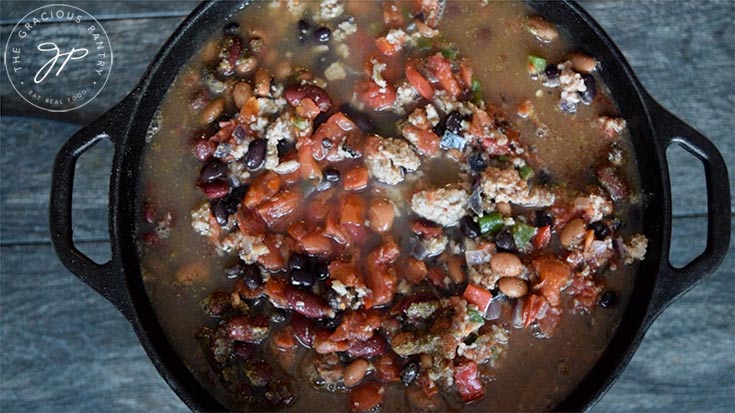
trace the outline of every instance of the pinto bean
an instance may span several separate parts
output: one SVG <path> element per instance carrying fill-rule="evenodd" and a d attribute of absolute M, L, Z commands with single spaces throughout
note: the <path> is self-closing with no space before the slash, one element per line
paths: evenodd
<path fill-rule="evenodd" d="M 510 216 L 512 215 L 512 211 L 510 203 L 504 202 L 500 202 L 496 204 L 496 208 L 498 212 L 504 216 Z"/>
<path fill-rule="evenodd" d="M 256 71 L 255 78 L 255 84 L 254 91 L 256 96 L 261 97 L 270 96 L 271 77 L 270 73 L 264 68 L 260 68 Z"/>
<path fill-rule="evenodd" d="M 307 98 L 311 99 L 319 108 L 323 112 L 328 112 L 332 106 L 332 102 L 326 91 L 317 86 L 305 84 L 307 85 L 300 85 L 287 88 L 284 92 L 285 99 L 294 107 L 298 106 L 302 99 Z"/>
<path fill-rule="evenodd" d="M 220 117 L 224 110 L 224 99 L 219 98 L 210 102 L 202 111 L 200 115 L 200 119 L 202 123 L 208 124 L 214 122 Z"/>
<path fill-rule="evenodd" d="M 519 258 L 514 254 L 506 252 L 499 252 L 491 257 L 490 264 L 493 271 L 503 277 L 516 277 L 522 274 L 524 270 L 524 267 Z"/>
<path fill-rule="evenodd" d="M 367 373 L 369 367 L 369 363 L 364 359 L 357 359 L 350 364 L 344 371 L 344 376 L 343 380 L 346 387 L 353 387 L 361 382 Z"/>
<path fill-rule="evenodd" d="M 252 316 L 236 316 L 227 322 L 226 327 L 229 338 L 236 341 L 242 341 L 250 343 L 259 343 L 267 336 L 269 331 L 268 324 L 268 319 L 263 314 Z"/>
<path fill-rule="evenodd" d="M 237 108 L 240 109 L 245 103 L 249 98 L 253 96 L 253 92 L 252 87 L 248 82 L 240 82 L 235 85 L 232 93 L 234 102 Z"/>
<path fill-rule="evenodd" d="M 585 234 L 586 230 L 586 226 L 585 222 L 581 218 L 577 218 L 567 223 L 565 227 L 561 231 L 559 236 L 561 244 L 565 247 L 570 249 L 577 245 L 583 238 Z"/>
<path fill-rule="evenodd" d="M 573 52 L 566 56 L 566 59 L 572 61 L 573 69 L 577 72 L 587 74 L 592 72 L 596 70 L 597 63 L 594 58 L 585 54 L 578 52 Z"/>
<path fill-rule="evenodd" d="M 548 43 L 556 39 L 559 34 L 554 24 L 539 16 L 533 16 L 528 19 L 526 29 L 539 40 L 544 43 Z"/>
<path fill-rule="evenodd" d="M 513 298 L 518 298 L 523 296 L 527 293 L 528 289 L 527 285 L 525 281 L 519 278 L 513 277 L 504 277 L 500 278 L 497 284 L 499 289 L 507 296 Z"/>

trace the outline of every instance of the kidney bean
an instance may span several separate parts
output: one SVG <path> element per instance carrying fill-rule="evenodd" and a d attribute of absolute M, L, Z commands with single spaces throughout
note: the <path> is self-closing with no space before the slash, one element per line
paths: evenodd
<path fill-rule="evenodd" d="M 519 278 L 513 277 L 504 277 L 499 279 L 497 284 L 500 291 L 507 296 L 513 298 L 518 298 L 523 296 L 527 294 L 528 289 L 527 285 L 525 281 Z"/>
<path fill-rule="evenodd" d="M 216 144 L 214 142 L 207 140 L 198 140 L 194 147 L 194 154 L 198 160 L 202 161 L 202 162 L 206 161 L 211 158 L 213 153 L 216 148 Z"/>
<path fill-rule="evenodd" d="M 316 325 L 310 320 L 299 314 L 292 314 L 290 322 L 296 339 L 304 346 L 308 348 L 312 347 L 314 343 L 314 339 L 317 331 Z"/>
<path fill-rule="evenodd" d="M 348 365 L 344 371 L 344 375 L 343 379 L 345 386 L 349 387 L 353 387 L 361 382 L 367 373 L 369 367 L 369 363 L 364 359 L 357 359 Z"/>
<path fill-rule="evenodd" d="M 502 277 L 516 277 L 522 274 L 525 268 L 518 257 L 512 253 L 504 252 L 500 252 L 493 255 L 490 261 L 491 268 L 494 272 Z"/>
<path fill-rule="evenodd" d="M 222 198 L 229 193 L 230 187 L 228 183 L 220 180 L 216 180 L 208 183 L 201 184 L 200 188 L 204 194 L 208 199 L 217 199 Z"/>
<path fill-rule="evenodd" d="M 204 166 L 202 168 L 200 172 L 200 182 L 204 183 L 208 183 L 221 178 L 225 177 L 228 173 L 228 167 L 224 163 L 217 159 L 213 159 Z"/>
<path fill-rule="evenodd" d="M 220 65 L 220 68 L 223 68 L 223 74 L 228 77 L 234 73 L 236 64 L 239 57 L 243 49 L 243 41 L 239 37 L 233 36 L 229 36 L 226 41 L 229 45 L 227 51 L 227 65 Z"/>
<path fill-rule="evenodd" d="M 298 106 L 302 99 L 307 98 L 311 99 L 319 108 L 323 112 L 328 112 L 332 106 L 332 102 L 327 93 L 321 88 L 317 86 L 307 84 L 303 85 L 291 86 L 284 91 L 284 96 L 288 103 L 294 107 Z"/>
<path fill-rule="evenodd" d="M 245 360 L 249 359 L 256 352 L 257 346 L 253 344 L 244 342 L 236 342 L 233 346 L 233 353 L 239 357 Z"/>
<path fill-rule="evenodd" d="M 385 388 L 377 382 L 373 381 L 369 381 L 354 388 L 349 394 L 349 407 L 352 412 L 365 412 L 374 410 L 383 403 Z"/>
<path fill-rule="evenodd" d="M 290 285 L 285 287 L 285 295 L 289 308 L 306 317 L 315 319 L 332 316 L 335 314 L 322 298 L 304 290 L 300 290 Z"/>
<path fill-rule="evenodd" d="M 246 155 L 245 160 L 246 167 L 250 170 L 256 170 L 260 168 L 264 163 L 267 150 L 267 140 L 260 138 L 254 140 L 249 144 L 248 151 Z"/>
<path fill-rule="evenodd" d="M 596 170 L 596 177 L 602 186 L 610 195 L 614 201 L 618 201 L 625 200 L 629 195 L 630 191 L 627 184 L 625 182 L 618 174 L 613 166 L 609 165 L 603 165 Z"/>
<path fill-rule="evenodd" d="M 268 334 L 268 318 L 262 314 L 258 314 L 253 316 L 236 316 L 229 320 L 225 327 L 229 338 L 236 341 L 240 341 L 257 344 L 263 340 Z"/>
<path fill-rule="evenodd" d="M 352 341 L 347 351 L 350 356 L 354 358 L 369 358 L 383 355 L 387 349 L 387 344 L 384 338 L 378 334 L 374 334 L 371 338 L 365 341 Z"/>

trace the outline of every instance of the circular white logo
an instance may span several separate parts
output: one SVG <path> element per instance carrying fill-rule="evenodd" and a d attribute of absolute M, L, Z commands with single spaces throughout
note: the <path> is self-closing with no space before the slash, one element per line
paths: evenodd
<path fill-rule="evenodd" d="M 109 39 L 101 24 L 92 16 L 80 8 L 64 4 L 52 4 L 35 9 L 22 18 L 14 27 L 8 39 L 4 55 L 4 63 L 12 86 L 21 97 L 35 107 L 52 112 L 65 112 L 84 106 L 95 98 L 103 88 L 109 77 L 113 61 L 113 55 Z"/>

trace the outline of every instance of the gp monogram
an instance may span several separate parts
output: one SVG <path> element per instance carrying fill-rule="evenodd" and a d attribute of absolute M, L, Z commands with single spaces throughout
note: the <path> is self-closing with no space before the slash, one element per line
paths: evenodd
<path fill-rule="evenodd" d="M 65 4 L 53 4 L 38 8 L 30 12 L 17 23 L 10 35 L 5 49 L 4 58 L 5 68 L 12 86 L 23 99 L 37 108 L 54 112 L 64 112 L 79 108 L 89 103 L 100 93 L 109 77 L 113 61 L 113 55 L 107 34 L 97 20 L 84 10 Z"/>

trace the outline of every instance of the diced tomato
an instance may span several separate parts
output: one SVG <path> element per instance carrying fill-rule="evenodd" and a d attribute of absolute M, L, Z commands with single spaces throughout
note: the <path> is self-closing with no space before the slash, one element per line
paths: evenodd
<path fill-rule="evenodd" d="M 361 276 L 354 264 L 336 260 L 332 260 L 328 266 L 331 280 L 335 280 L 339 281 L 346 286 L 351 287 L 360 285 Z"/>
<path fill-rule="evenodd" d="M 459 64 L 459 77 L 461 81 L 466 89 L 470 89 L 472 85 L 473 75 L 473 71 L 466 60 L 464 58 Z"/>
<path fill-rule="evenodd" d="M 277 271 L 283 268 L 286 264 L 285 259 L 282 252 L 278 246 L 274 238 L 269 236 L 264 240 L 264 244 L 268 247 L 269 253 L 258 257 L 258 262 L 266 269 L 270 271 Z"/>
<path fill-rule="evenodd" d="M 381 319 L 380 315 L 376 310 L 370 311 L 351 311 L 346 313 L 343 317 L 341 322 L 329 338 L 332 341 L 352 340 L 364 341 L 372 337 L 374 333 L 381 325 Z"/>
<path fill-rule="evenodd" d="M 425 219 L 416 219 L 411 222 L 410 227 L 413 233 L 421 237 L 426 239 L 431 238 L 438 238 L 443 234 L 443 230 L 441 226 Z"/>
<path fill-rule="evenodd" d="M 334 240 L 338 243 L 344 245 L 348 245 L 350 242 L 350 237 L 341 224 L 336 211 L 331 211 L 327 216 L 325 223 L 324 235 L 328 236 Z"/>
<path fill-rule="evenodd" d="M 549 244 L 551 237 L 551 229 L 550 224 L 542 227 L 538 228 L 536 233 L 532 239 L 532 244 L 536 250 L 540 250 L 544 248 Z"/>
<path fill-rule="evenodd" d="M 560 291 L 569 283 L 571 276 L 571 270 L 568 264 L 552 256 L 544 256 L 534 260 L 532 264 L 539 276 L 541 280 L 537 287 L 543 295 L 549 301 L 549 305 L 556 306 L 560 305 Z"/>
<path fill-rule="evenodd" d="M 381 356 L 373 362 L 376 378 L 381 381 L 387 383 L 400 381 L 400 376 L 401 370 L 398 357 L 394 352 L 390 351 Z"/>
<path fill-rule="evenodd" d="M 433 285 L 439 288 L 446 288 L 449 286 L 447 281 L 448 281 L 447 275 L 444 270 L 438 267 L 432 267 L 427 271 L 426 279 L 430 281 L 432 285 Z"/>
<path fill-rule="evenodd" d="M 295 109 L 297 114 L 303 118 L 314 120 L 318 116 L 321 111 L 320 109 L 312 99 L 308 98 L 302 98 Z"/>
<path fill-rule="evenodd" d="M 279 223 L 283 218 L 292 214 L 301 202 L 301 196 L 297 193 L 288 190 L 284 190 L 259 206 L 256 210 L 261 217 L 269 227 L 272 227 Z"/>
<path fill-rule="evenodd" d="M 380 265 L 392 264 L 396 261 L 400 254 L 400 250 L 397 244 L 393 240 L 389 240 L 376 249 L 371 252 L 368 256 L 369 263 L 372 264 L 374 263 Z"/>
<path fill-rule="evenodd" d="M 371 291 L 370 297 L 371 297 L 375 306 L 379 306 L 389 304 L 393 299 L 395 294 L 397 281 L 395 272 L 390 269 L 380 265 L 379 267 L 368 269 L 365 282 L 367 286 Z"/>
<path fill-rule="evenodd" d="M 291 224 L 288 229 L 288 232 L 291 237 L 297 240 L 300 240 L 311 232 L 308 226 L 302 221 L 298 221 Z"/>
<path fill-rule="evenodd" d="M 408 257 L 403 261 L 402 270 L 400 273 L 402 276 L 412 284 L 418 284 L 422 282 L 425 278 L 428 272 L 425 262 L 412 257 Z"/>
<path fill-rule="evenodd" d="M 273 342 L 276 347 L 280 349 L 285 351 L 292 350 L 298 347 L 294 334 L 293 328 L 289 325 L 273 333 Z"/>
<path fill-rule="evenodd" d="M 333 246 L 331 240 L 326 236 L 322 234 L 311 234 L 307 235 L 300 240 L 301 247 L 305 253 L 313 255 L 322 255 L 320 256 L 330 255 L 333 251 Z"/>
<path fill-rule="evenodd" d="M 387 37 L 381 37 L 376 40 L 375 45 L 380 52 L 387 56 L 392 56 L 396 54 L 401 50 L 402 46 L 400 42 L 395 44 L 388 41 Z"/>
<path fill-rule="evenodd" d="M 352 389 L 349 394 L 349 406 L 351 412 L 366 412 L 374 410 L 383 403 L 385 388 L 380 384 L 374 381 L 367 381 Z"/>
<path fill-rule="evenodd" d="M 434 89 L 426 79 L 418 71 L 415 67 L 411 65 L 407 65 L 405 69 L 405 74 L 407 79 L 420 95 L 426 99 L 431 99 L 434 94 Z"/>
<path fill-rule="evenodd" d="M 352 191 L 357 191 L 366 188 L 368 184 L 368 170 L 365 166 L 360 166 L 347 171 L 344 175 L 343 179 L 343 183 L 345 190 Z"/>
<path fill-rule="evenodd" d="M 422 155 L 433 157 L 439 154 L 440 137 L 430 130 L 423 130 L 410 125 L 404 126 L 402 131 L 404 136 L 408 137 L 413 134 L 413 139 L 410 139 L 414 144 Z"/>
<path fill-rule="evenodd" d="M 440 52 L 434 55 L 429 57 L 426 62 L 427 66 L 434 74 L 437 79 L 440 86 L 455 98 L 461 94 L 462 90 L 451 69 L 452 65 L 450 61 L 442 56 Z"/>
<path fill-rule="evenodd" d="M 286 300 L 285 291 L 287 283 L 285 279 L 280 277 L 272 277 L 264 284 L 264 291 L 273 305 L 279 308 L 287 308 L 288 304 Z"/>
<path fill-rule="evenodd" d="M 372 80 L 364 80 L 356 84 L 355 91 L 362 102 L 371 108 L 377 111 L 383 110 L 390 107 L 395 102 L 396 96 L 396 91 L 394 87 L 389 84 L 384 88 L 382 88 Z"/>
<path fill-rule="evenodd" d="M 317 180 L 322 180 L 322 173 L 318 163 L 314 158 L 312 150 L 313 146 L 313 142 L 304 142 L 298 149 L 298 160 L 300 164 L 300 168 L 301 177 L 308 180 L 314 179 Z"/>
<path fill-rule="evenodd" d="M 330 202 L 332 195 L 332 191 L 323 191 L 325 192 L 320 192 L 312 196 L 312 200 L 306 209 L 306 216 L 312 223 L 322 223 L 330 211 Z"/>
<path fill-rule="evenodd" d="M 349 347 L 349 341 L 342 341 L 336 342 L 329 339 L 330 332 L 326 330 L 320 330 L 316 332 L 314 339 L 314 349 L 317 353 L 322 354 L 327 354 L 331 353 L 347 351 Z"/>
<path fill-rule="evenodd" d="M 238 229 L 244 234 L 252 236 L 264 236 L 266 231 L 265 225 L 261 218 L 252 210 L 241 206 L 238 210 L 236 217 L 238 225 Z"/>
<path fill-rule="evenodd" d="M 245 196 L 244 203 L 246 207 L 251 208 L 255 207 L 272 197 L 281 189 L 281 179 L 275 172 L 269 171 L 254 178 Z"/>
<path fill-rule="evenodd" d="M 536 320 L 544 316 L 549 307 L 549 303 L 543 296 L 536 294 L 532 294 L 525 299 L 522 310 L 523 327 L 527 327 Z"/>
<path fill-rule="evenodd" d="M 366 209 L 367 208 L 365 199 L 359 195 L 349 194 L 344 197 L 344 204 L 340 222 L 343 227 L 346 223 L 362 226 L 365 224 Z"/>
<path fill-rule="evenodd" d="M 434 381 L 429 379 L 427 375 L 420 375 L 419 378 L 419 383 L 425 395 L 430 397 L 438 394 L 439 390 Z"/>
<path fill-rule="evenodd" d="M 548 307 L 543 317 L 536 320 L 539 330 L 543 335 L 547 337 L 551 337 L 554 331 L 560 320 L 562 312 L 561 307 Z"/>
<path fill-rule="evenodd" d="M 394 2 L 390 1 L 391 2 L 383 2 L 383 16 L 385 24 L 395 27 L 400 27 L 404 25 L 405 21 L 400 7 Z"/>
<path fill-rule="evenodd" d="M 473 284 L 468 284 L 463 294 L 463 298 L 470 303 L 477 305 L 481 313 L 484 314 L 487 310 L 493 297 L 492 293 L 486 289 L 480 286 Z"/>
<path fill-rule="evenodd" d="M 245 103 L 242 107 L 240 111 L 240 119 L 244 122 L 249 124 L 255 121 L 259 114 L 259 105 L 256 97 L 252 95 Z"/>
<path fill-rule="evenodd" d="M 436 27 L 439 21 L 440 4 L 439 0 L 414 0 L 415 3 L 418 3 L 420 10 L 424 17 L 424 21 L 431 27 Z"/>
<path fill-rule="evenodd" d="M 480 399 L 485 396 L 485 389 L 479 377 L 478 368 L 475 362 L 470 360 L 466 360 L 459 365 L 455 367 L 454 374 L 455 384 L 461 399 L 466 403 L 472 402 Z"/>

